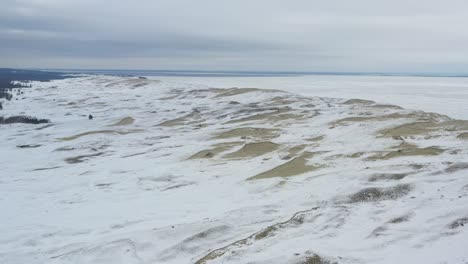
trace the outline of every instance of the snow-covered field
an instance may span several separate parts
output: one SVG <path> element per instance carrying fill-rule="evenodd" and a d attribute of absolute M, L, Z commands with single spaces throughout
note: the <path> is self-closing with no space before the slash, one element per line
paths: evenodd
<path fill-rule="evenodd" d="M 275 90 L 220 88 L 191 83 L 130 78 L 95 76 L 33 84 L 33 89 L 24 89 L 24 100 L 5 102 L 1 115 L 31 115 L 52 120 L 50 124 L 32 125 L 22 124 L 0 125 L 0 194 L 0 263 L 317 263 L 468 263 L 468 122 L 437 114 L 403 109 L 390 103 L 404 105 L 406 101 L 396 92 L 394 102 L 382 92 L 377 103 L 352 98 L 366 98 L 365 93 L 348 92 L 343 99 L 312 97 Z M 415 110 L 424 105 L 420 100 L 412 99 Z M 284 87 L 271 86 L 267 88 L 297 89 L 284 83 Z M 328 94 L 312 93 L 321 96 L 336 96 L 328 90 Z M 235 87 L 247 86 L 240 82 Z M 412 96 L 423 96 L 413 91 Z"/>
<path fill-rule="evenodd" d="M 468 78 L 454 77 L 373 76 L 350 76 L 310 75 L 308 76 L 278 77 L 174 77 L 155 77 L 161 80 L 203 84 L 218 87 L 250 87 L 279 89 L 307 96 L 316 96 L 338 98 L 361 98 L 387 104 L 397 104 L 405 108 L 440 113 L 455 118 L 468 120 Z"/>

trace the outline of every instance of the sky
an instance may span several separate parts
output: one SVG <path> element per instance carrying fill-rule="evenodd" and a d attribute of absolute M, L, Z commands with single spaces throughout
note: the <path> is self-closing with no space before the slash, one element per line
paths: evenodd
<path fill-rule="evenodd" d="M 400 72 L 468 73 L 468 0 L 395 0 L 391 1 L 375 0 L 319 0 L 138 0 L 0 0 L 0 67 L 83 69 L 147 69 L 194 70 L 367 72 Z"/>

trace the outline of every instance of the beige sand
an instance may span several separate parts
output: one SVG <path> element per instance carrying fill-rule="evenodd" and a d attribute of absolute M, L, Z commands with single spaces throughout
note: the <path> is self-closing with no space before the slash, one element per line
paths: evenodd
<path fill-rule="evenodd" d="M 321 136 L 314 137 L 306 139 L 307 141 L 314 142 L 322 141 L 325 137 L 326 136 L 321 135 Z"/>
<path fill-rule="evenodd" d="M 423 135 L 438 130 L 439 127 L 437 123 L 433 122 L 412 122 L 395 127 L 381 130 L 380 133 L 381 134 L 386 137 L 395 137 L 400 136 L 407 137 L 405 136 Z"/>
<path fill-rule="evenodd" d="M 394 151 L 389 152 L 383 155 L 375 155 L 368 158 L 370 160 L 385 160 L 399 157 L 412 156 L 434 156 L 442 154 L 445 150 L 437 147 L 433 147 L 419 148 L 415 147 L 417 148 L 411 148 L 401 149 Z"/>
<path fill-rule="evenodd" d="M 251 115 L 246 117 L 241 118 L 228 121 L 226 124 L 233 123 L 262 120 L 267 119 L 271 116 L 291 111 L 289 107 L 285 107 L 283 108 L 263 108 L 248 110 L 249 111 L 244 110 L 240 111 L 243 113 L 244 112 L 250 113 L 261 112 L 271 111 L 270 112 Z"/>
<path fill-rule="evenodd" d="M 404 108 L 401 107 L 396 105 L 386 104 L 376 104 L 371 106 L 372 108 L 383 109 L 393 109 L 400 110 Z"/>
<path fill-rule="evenodd" d="M 281 105 L 288 105 L 297 102 L 297 100 L 293 100 L 289 98 L 280 96 L 278 96 L 273 98 L 269 101 L 272 103 L 267 104 L 272 106 Z"/>
<path fill-rule="evenodd" d="M 406 136 L 423 135 L 440 130 L 447 131 L 457 131 L 468 130 L 468 121 L 462 120 L 447 120 L 445 121 L 436 121 L 414 122 L 405 124 L 395 127 L 387 129 L 381 130 L 380 133 L 381 135 L 390 137 L 401 136 L 405 137 Z M 432 113 L 427 113 L 425 114 L 429 115 Z M 432 114 L 436 116 L 438 114 Z"/>
<path fill-rule="evenodd" d="M 282 91 L 271 89 L 267 89 L 249 88 L 230 88 L 226 89 L 222 89 L 218 91 L 223 91 L 214 97 L 216 98 L 223 97 L 227 97 L 231 96 L 238 95 L 251 92 L 282 92 Z"/>
<path fill-rule="evenodd" d="M 308 145 L 306 144 L 303 144 L 299 145 L 292 147 L 287 150 L 289 155 L 290 156 L 294 156 L 305 149 Z"/>
<path fill-rule="evenodd" d="M 170 100 L 171 100 L 176 98 L 181 94 L 177 94 L 175 95 L 167 96 L 165 97 L 159 98 L 157 99 L 163 101 Z"/>
<path fill-rule="evenodd" d="M 226 124 L 235 123 L 254 121 L 257 121 L 262 120 L 272 122 L 274 123 L 292 119 L 298 120 L 304 118 L 304 115 L 297 114 L 291 113 L 286 113 L 290 111 L 288 110 L 281 109 L 274 112 L 268 113 L 258 114 L 238 119 L 233 120 L 226 122 Z"/>
<path fill-rule="evenodd" d="M 106 85 L 105 87 L 113 87 L 119 85 L 135 88 L 143 86 L 154 83 L 160 83 L 160 81 L 158 80 L 140 79 L 128 79 L 130 80 L 117 81 Z"/>
<path fill-rule="evenodd" d="M 345 125 L 349 123 L 356 122 L 363 122 L 373 120 L 377 118 L 375 117 L 361 116 L 358 116 L 354 117 L 349 117 L 337 120 L 330 123 L 329 124 L 331 128 L 333 128 L 339 126 Z"/>
<path fill-rule="evenodd" d="M 276 167 L 272 169 L 249 178 L 247 180 L 263 179 L 267 178 L 278 177 L 286 177 L 293 176 L 301 174 L 319 169 L 323 167 L 323 165 L 307 165 L 307 160 L 314 155 L 314 153 L 306 152 L 300 156 L 295 158 L 290 161 Z"/>
<path fill-rule="evenodd" d="M 351 100 L 346 100 L 348 101 L 343 102 L 343 104 L 352 105 L 358 104 L 359 105 L 371 105 L 376 103 L 374 101 L 359 99 L 349 99 Z"/>
<path fill-rule="evenodd" d="M 221 153 L 229 150 L 236 146 L 243 144 L 245 142 L 225 142 L 227 143 L 223 143 L 215 144 L 213 148 L 205 150 L 200 151 L 189 157 L 188 159 L 206 159 L 214 157 Z"/>
<path fill-rule="evenodd" d="M 247 158 L 261 156 L 268 153 L 272 152 L 279 148 L 279 145 L 271 142 L 267 141 L 265 142 L 249 143 L 244 145 L 242 148 L 234 152 L 227 154 L 222 157 L 227 158 L 234 159 L 243 158 Z"/>
<path fill-rule="evenodd" d="M 468 139 L 468 133 L 462 133 L 458 135 L 457 138 L 462 139 Z"/>
<path fill-rule="evenodd" d="M 113 134 L 124 135 L 132 133 L 142 132 L 144 130 L 139 129 L 135 129 L 133 130 L 126 131 L 108 130 L 103 130 L 91 131 L 83 133 L 78 134 L 73 136 L 61 138 L 58 140 L 67 141 L 74 140 L 81 137 L 90 135 L 101 134 Z"/>
<path fill-rule="evenodd" d="M 346 157 L 356 159 L 354 158 L 359 158 L 365 154 L 364 152 L 358 152 L 348 155 L 344 156 Z"/>
<path fill-rule="evenodd" d="M 420 118 L 425 119 L 428 117 L 426 114 L 422 114 L 418 112 L 415 112 L 411 113 L 395 113 L 386 115 L 370 116 L 360 116 L 348 117 L 331 122 L 330 125 L 333 127 L 340 125 L 345 125 L 348 123 L 356 122 L 357 123 L 367 122 L 368 121 L 379 122 L 391 120 L 402 119 L 404 118 L 409 119 L 416 119 Z M 433 118 L 430 115 L 429 118 Z"/>
<path fill-rule="evenodd" d="M 118 122 L 111 125 L 109 126 L 125 126 L 130 125 L 134 123 L 135 119 L 129 116 L 128 116 L 124 118 L 119 121 Z"/>
<path fill-rule="evenodd" d="M 236 137 L 249 137 L 261 139 L 271 139 L 279 136 L 279 134 L 278 134 L 280 130 L 276 129 L 264 128 L 242 127 L 241 128 L 237 128 L 222 132 L 216 135 L 214 138 L 219 139 L 231 138 Z"/>
<path fill-rule="evenodd" d="M 412 149 L 417 148 L 417 145 L 410 143 L 406 141 L 401 142 L 396 148 L 399 149 Z"/>
<path fill-rule="evenodd" d="M 204 121 L 202 118 L 201 114 L 197 111 L 193 111 L 193 112 L 187 115 L 174 119 L 165 121 L 157 125 L 160 126 L 164 126 L 169 127 L 178 126 L 182 125 L 187 124 L 199 123 Z"/>

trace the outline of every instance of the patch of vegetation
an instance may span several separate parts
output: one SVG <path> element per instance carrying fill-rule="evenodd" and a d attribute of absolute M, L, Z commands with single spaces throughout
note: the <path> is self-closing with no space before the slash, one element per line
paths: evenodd
<path fill-rule="evenodd" d="M 50 120 L 46 119 L 39 119 L 35 117 L 27 116 L 13 116 L 9 117 L 0 117 L 0 124 L 11 124 L 16 123 L 35 124 L 50 123 Z"/>
<path fill-rule="evenodd" d="M 406 222 L 408 221 L 410 217 L 409 215 L 404 215 L 406 216 L 402 216 L 394 218 L 393 218 L 389 221 L 387 222 L 393 224 L 403 223 L 401 222 Z"/>
<path fill-rule="evenodd" d="M 89 158 L 91 157 L 95 157 L 100 156 L 104 154 L 103 152 L 98 152 L 100 153 L 96 153 L 87 155 L 81 155 L 79 156 L 66 158 L 65 161 L 70 164 L 72 164 L 81 163 L 85 161 Z"/>
<path fill-rule="evenodd" d="M 303 261 L 299 262 L 301 264 L 331 264 L 333 263 L 329 261 L 325 259 L 324 259 L 318 255 L 314 254 L 316 255 L 306 257 Z"/>
<path fill-rule="evenodd" d="M 468 217 L 464 217 L 459 219 L 458 219 L 454 221 L 450 224 L 449 225 L 448 227 L 451 229 L 455 229 L 460 227 L 464 227 L 463 226 L 468 224 Z"/>
<path fill-rule="evenodd" d="M 9 101 L 11 100 L 13 96 L 12 95 L 9 91 L 9 89 L 0 89 L 0 99 L 3 98 L 4 98 Z"/>
<path fill-rule="evenodd" d="M 255 235 L 255 239 L 258 240 L 262 239 L 266 237 L 271 233 L 275 231 L 277 228 L 274 226 L 270 226 L 268 227 Z"/>
<path fill-rule="evenodd" d="M 24 145 L 18 145 L 15 147 L 20 148 L 37 148 L 43 145 L 37 144 L 26 144 Z"/>
<path fill-rule="evenodd" d="M 401 184 L 393 187 L 387 188 L 366 188 L 350 196 L 350 203 L 368 202 L 372 202 L 386 200 L 391 200 L 399 198 L 407 194 L 411 191 L 411 186 L 407 184 Z"/>

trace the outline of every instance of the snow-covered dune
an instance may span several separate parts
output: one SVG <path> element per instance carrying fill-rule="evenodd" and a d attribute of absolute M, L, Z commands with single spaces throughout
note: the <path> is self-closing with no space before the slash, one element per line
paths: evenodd
<path fill-rule="evenodd" d="M 52 120 L 49 124 L 18 124 L 0 125 L 0 194 L 0 263 L 467 263 L 468 257 L 468 121 L 456 120 L 440 114 L 409 110 L 393 105 L 385 105 L 359 99 L 337 99 L 302 96 L 282 91 L 251 88 L 220 88 L 136 78 L 88 76 L 45 83 L 34 83 L 31 89 L 24 89 L 24 99 L 5 103 L 0 116 L 28 115 Z"/>

